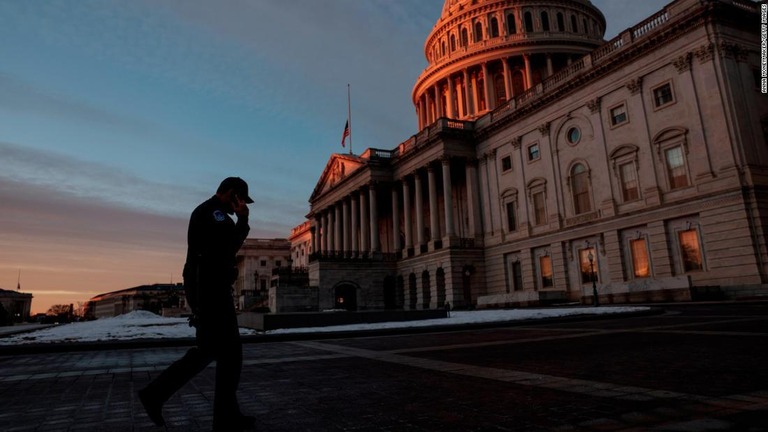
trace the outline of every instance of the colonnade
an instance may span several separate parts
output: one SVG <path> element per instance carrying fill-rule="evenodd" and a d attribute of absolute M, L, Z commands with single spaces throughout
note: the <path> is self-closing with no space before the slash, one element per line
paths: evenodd
<path fill-rule="evenodd" d="M 382 251 L 379 224 L 380 220 L 391 218 L 392 252 L 415 250 L 417 254 L 424 251 L 422 247 L 437 240 L 455 238 L 457 233 L 454 218 L 451 166 L 451 158 L 445 157 L 440 160 L 441 169 L 430 163 L 403 176 L 396 182 L 370 182 L 326 207 L 315 211 L 311 230 L 313 250 L 321 254 L 348 257 L 366 256 Z M 479 214 L 480 199 L 477 186 L 477 160 L 466 160 L 467 198 L 467 209 L 470 221 L 470 235 L 474 238 L 482 235 Z M 380 214 L 378 199 L 385 188 L 391 195 L 391 214 Z M 438 174 L 443 179 L 442 208 L 438 208 Z M 424 199 L 424 176 L 426 180 L 428 197 Z M 425 220 L 425 205 L 429 206 L 429 220 Z M 404 223 L 401 228 L 401 215 Z M 427 239 L 427 231 L 431 234 Z M 441 213 L 443 218 L 441 226 Z"/>
<path fill-rule="evenodd" d="M 478 116 L 496 108 L 497 93 L 504 91 L 503 100 L 509 100 L 534 86 L 533 77 L 532 54 L 523 54 L 519 56 L 510 56 L 495 60 L 469 66 L 458 72 L 451 74 L 446 78 L 437 81 L 420 95 L 416 104 L 417 116 L 420 130 L 442 117 L 457 119 L 464 119 Z M 495 89 L 492 67 L 501 62 L 501 71 L 504 85 L 502 89 Z M 552 54 L 544 54 L 546 62 L 546 77 L 554 74 Z M 516 72 L 522 74 L 522 92 L 513 85 L 513 76 Z M 519 69 L 510 67 L 510 60 L 519 57 L 523 59 L 523 68 Z M 572 59 L 568 56 L 569 64 Z"/>

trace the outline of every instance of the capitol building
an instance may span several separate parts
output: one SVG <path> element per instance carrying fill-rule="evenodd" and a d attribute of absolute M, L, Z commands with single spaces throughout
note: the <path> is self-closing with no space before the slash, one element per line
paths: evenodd
<path fill-rule="evenodd" d="M 310 198 L 306 244 L 310 286 L 322 309 L 341 308 L 352 310 L 496 307 L 579 302 L 619 303 L 750 297 L 768 294 L 768 97 L 760 92 L 759 6 L 748 0 L 678 0 L 610 40 L 605 42 L 606 19 L 589 0 L 447 0 L 423 48 L 429 66 L 417 78 L 411 95 L 419 131 L 386 149 L 370 148 L 359 154 L 332 154 Z"/>

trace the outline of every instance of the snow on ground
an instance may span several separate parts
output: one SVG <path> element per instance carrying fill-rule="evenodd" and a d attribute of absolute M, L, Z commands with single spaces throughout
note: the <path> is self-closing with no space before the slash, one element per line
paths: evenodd
<path fill-rule="evenodd" d="M 135 311 L 130 313 L 111 318 L 61 325 L 31 332 L 4 337 L 0 337 L 0 345 L 10 345 L 34 343 L 89 342 L 98 341 L 162 338 L 193 338 L 195 334 L 194 328 L 190 327 L 186 318 L 165 318 L 146 311 Z M 494 310 L 468 311 L 452 311 L 449 318 L 413 321 L 287 329 L 271 330 L 268 334 L 327 332 L 435 326 L 513 321 L 592 314 L 626 313 L 647 310 L 647 307 L 592 307 Z M 256 330 L 241 328 L 241 335 L 259 334 Z"/>

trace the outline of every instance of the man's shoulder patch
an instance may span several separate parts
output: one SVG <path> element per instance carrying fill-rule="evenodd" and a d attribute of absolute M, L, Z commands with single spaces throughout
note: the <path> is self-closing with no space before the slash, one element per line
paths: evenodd
<path fill-rule="evenodd" d="M 219 210 L 215 210 L 213 213 L 214 219 L 218 222 L 222 222 L 226 220 L 226 216 L 223 212 Z"/>

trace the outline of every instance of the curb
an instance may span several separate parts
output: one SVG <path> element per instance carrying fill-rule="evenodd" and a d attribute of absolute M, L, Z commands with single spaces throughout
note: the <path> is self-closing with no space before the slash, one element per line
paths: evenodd
<path fill-rule="evenodd" d="M 342 339 L 356 337 L 390 336 L 478 330 L 497 328 L 519 327 L 533 325 L 607 320 L 621 318 L 631 318 L 664 314 L 666 309 L 648 305 L 648 310 L 605 314 L 587 314 L 562 317 L 521 319 L 508 321 L 462 324 L 451 324 L 421 327 L 406 327 L 400 328 L 299 333 L 279 334 L 265 334 L 241 336 L 243 344 Z M 13 355 L 110 350 L 185 347 L 195 346 L 195 338 L 175 338 L 173 339 L 144 339 L 86 342 L 46 343 L 15 345 L 0 345 L 0 356 Z"/>

